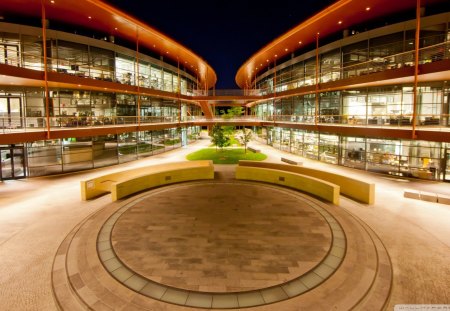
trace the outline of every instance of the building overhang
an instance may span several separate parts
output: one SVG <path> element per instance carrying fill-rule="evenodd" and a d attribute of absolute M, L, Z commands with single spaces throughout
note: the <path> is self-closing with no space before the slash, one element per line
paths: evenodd
<path fill-rule="evenodd" d="M 418 128 L 415 130 L 416 138 L 412 137 L 412 127 L 387 127 L 367 126 L 337 125 L 327 125 L 321 124 L 317 125 L 286 122 L 274 122 L 262 122 L 262 126 L 267 127 L 277 127 L 291 129 L 320 132 L 321 134 L 340 135 L 355 137 L 377 138 L 386 139 L 397 139 L 418 140 L 438 142 L 450 142 L 450 129 L 445 127 L 423 128 Z"/>
<path fill-rule="evenodd" d="M 370 87 L 377 87 L 393 85 L 414 84 L 414 67 L 405 67 L 394 69 L 338 80 L 318 84 L 318 92 L 342 91 Z M 418 83 L 446 81 L 450 81 L 450 60 L 446 59 L 441 61 L 419 65 Z M 286 97 L 299 96 L 316 93 L 316 88 L 314 84 L 280 92 L 276 94 L 268 94 L 263 96 L 259 99 L 247 104 L 246 107 L 251 107 L 261 102 L 281 99 Z"/>
<path fill-rule="evenodd" d="M 303 46 L 307 46 L 315 42 L 317 37 L 322 38 L 329 36 L 342 31 L 360 23 L 407 10 L 415 9 L 417 1 L 413 0 L 391 1 L 393 0 L 368 0 L 364 1 L 346 0 L 340 0 L 323 10 L 274 40 L 250 57 L 239 69 L 236 75 L 235 80 L 239 87 L 243 88 L 247 88 L 251 87 L 251 82 L 257 74 L 270 65 L 271 67 L 277 59 L 281 59 L 289 55 Z M 437 3 L 446 2 L 443 0 L 429 0 L 422 4 L 431 5 Z"/>
<path fill-rule="evenodd" d="M 56 72 L 48 72 L 48 87 L 51 89 L 62 89 L 73 90 L 94 91 L 106 93 L 120 93 L 134 95 L 139 95 L 157 97 L 177 101 L 182 100 L 199 106 L 197 99 L 196 101 L 190 96 L 154 89 L 118 83 L 75 76 Z M 32 87 L 45 89 L 44 72 L 19 67 L 0 64 L 0 88 L 15 88 Z"/>
<path fill-rule="evenodd" d="M 95 30 L 136 43 L 139 40 L 139 46 L 143 46 L 166 58 L 170 59 L 199 78 L 200 82 L 210 88 L 214 86 L 217 80 L 216 74 L 212 67 L 204 60 L 193 52 L 168 36 L 133 17 L 104 2 L 97 0 L 42 0 L 45 7 L 45 13 L 47 19 Z M 6 0 L 0 2 L 0 16 L 7 17 L 8 15 L 40 18 L 42 14 L 41 0 Z"/>

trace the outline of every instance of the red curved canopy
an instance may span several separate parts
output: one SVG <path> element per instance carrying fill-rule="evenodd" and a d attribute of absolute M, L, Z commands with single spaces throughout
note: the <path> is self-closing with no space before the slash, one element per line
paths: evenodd
<path fill-rule="evenodd" d="M 135 43 L 138 35 L 139 37 L 139 45 L 147 48 L 158 53 L 164 57 L 180 63 L 180 66 L 184 67 L 195 76 L 198 76 L 200 82 L 209 88 L 214 86 L 217 80 L 216 73 L 208 63 L 193 52 L 176 41 L 142 22 L 108 4 L 98 0 L 43 0 L 47 19 L 54 20 L 93 29 L 125 39 Z M 42 11 L 41 0 L 5 0 L 0 2 L 0 12 L 4 17 L 11 13 L 15 16 L 24 16 L 41 17 Z"/>
<path fill-rule="evenodd" d="M 338 32 L 365 21 L 415 8 L 418 0 L 339 0 L 315 15 L 274 40 L 260 50 L 248 59 L 239 69 L 235 77 L 236 83 L 242 88 L 248 88 L 256 74 L 274 62 L 275 59 L 280 59 L 290 54 L 301 47 L 315 42 L 317 34 L 319 39 Z M 421 6 L 425 6 L 437 3 L 443 3 L 449 0 L 421 0 Z"/>

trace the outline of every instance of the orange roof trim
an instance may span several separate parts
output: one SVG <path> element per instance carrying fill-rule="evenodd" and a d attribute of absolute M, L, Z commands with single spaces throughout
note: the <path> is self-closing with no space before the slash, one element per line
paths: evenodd
<path fill-rule="evenodd" d="M 201 83 L 209 88 L 213 87 L 217 81 L 217 77 L 215 72 L 209 64 L 199 56 L 170 37 L 127 14 L 100 0 L 43 0 L 46 11 L 46 17 L 51 20 L 55 20 L 101 31 L 111 35 L 125 39 L 135 43 L 139 37 L 139 45 L 161 54 L 164 58 L 168 58 L 180 64 L 180 68 L 184 68 L 198 78 Z M 8 13 L 26 16 L 41 17 L 41 0 L 8 0 L 0 2 L 0 14 L 7 16 Z"/>
<path fill-rule="evenodd" d="M 275 61 L 284 57 L 304 46 L 315 42 L 318 35 L 320 45 L 320 38 L 333 34 L 365 21 L 414 8 L 416 7 L 416 0 L 403 0 L 399 1 L 385 0 L 339 0 L 274 40 L 249 58 L 239 69 L 235 77 L 236 83 L 242 88 L 252 88 L 251 84 L 257 74 L 269 66 L 273 66 Z M 422 0 L 422 6 L 437 3 L 449 1 L 447 0 Z"/>

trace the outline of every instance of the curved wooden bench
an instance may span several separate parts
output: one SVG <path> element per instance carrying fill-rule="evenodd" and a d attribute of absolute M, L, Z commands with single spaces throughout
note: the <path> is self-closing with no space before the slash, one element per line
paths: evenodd
<path fill-rule="evenodd" d="M 334 204 L 339 205 L 339 194 L 340 188 L 339 186 L 323 180 L 313 177 L 284 170 L 246 166 L 238 166 L 236 169 L 236 179 L 261 181 L 285 186 L 312 194 Z"/>
<path fill-rule="evenodd" d="M 144 167 L 122 171 L 101 176 L 89 180 L 81 181 L 81 196 L 82 200 L 86 200 L 91 199 L 103 194 L 111 193 L 113 202 L 126 196 L 143 190 L 155 187 L 184 181 L 204 179 L 214 179 L 214 169 L 213 162 L 209 160 L 203 161 L 192 161 L 178 162 Z"/>
<path fill-rule="evenodd" d="M 307 168 L 303 166 L 294 166 L 269 162 L 251 161 L 241 160 L 239 162 L 239 166 L 246 166 L 264 168 L 274 169 L 292 172 L 309 176 L 324 180 L 340 186 L 340 192 L 345 195 L 360 202 L 368 204 L 374 204 L 375 200 L 375 184 L 366 182 L 346 176 L 310 168 Z"/>

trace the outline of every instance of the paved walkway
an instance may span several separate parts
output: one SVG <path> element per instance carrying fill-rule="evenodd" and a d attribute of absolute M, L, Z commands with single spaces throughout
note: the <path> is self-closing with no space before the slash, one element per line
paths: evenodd
<path fill-rule="evenodd" d="M 51 284 L 51 275 L 53 260 L 59 246 L 69 232 L 84 219 L 111 202 L 109 195 L 87 202 L 80 201 L 79 181 L 110 172 L 159 163 L 183 160 L 186 154 L 209 144 L 209 140 L 203 139 L 187 147 L 133 162 L 89 171 L 63 175 L 4 182 L 0 184 L 0 310 L 56 310 Z M 396 304 L 405 303 L 425 304 L 430 303 L 450 304 L 450 233 L 450 206 L 403 198 L 403 190 L 407 188 L 418 189 L 450 195 L 450 184 L 416 180 L 395 179 L 385 175 L 379 175 L 327 164 L 302 158 L 276 150 L 253 141 L 252 145 L 256 146 L 269 156 L 267 161 L 279 162 L 282 156 L 299 160 L 303 165 L 349 175 L 376 183 L 376 204 L 372 206 L 359 204 L 341 197 L 342 208 L 359 218 L 371 227 L 379 236 L 390 254 L 394 271 L 393 287 L 388 310 Z M 231 175 L 230 171 L 225 170 L 220 173 Z"/>

